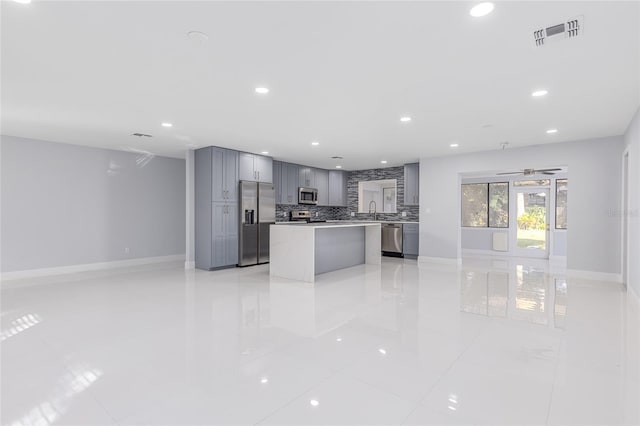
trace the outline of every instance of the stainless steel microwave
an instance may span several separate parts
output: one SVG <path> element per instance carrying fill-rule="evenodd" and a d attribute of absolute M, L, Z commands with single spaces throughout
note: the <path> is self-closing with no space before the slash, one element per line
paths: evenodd
<path fill-rule="evenodd" d="M 317 205 L 318 203 L 318 191 L 316 188 L 300 187 L 299 186 L 298 204 Z"/>

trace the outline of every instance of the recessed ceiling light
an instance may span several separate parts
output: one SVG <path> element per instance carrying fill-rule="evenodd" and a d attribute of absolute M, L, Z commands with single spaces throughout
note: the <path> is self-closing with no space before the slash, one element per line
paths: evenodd
<path fill-rule="evenodd" d="M 169 128 L 173 126 L 172 123 L 164 122 L 161 124 L 164 128 L 165 127 Z"/>
<path fill-rule="evenodd" d="M 456 148 L 459 147 L 459 144 L 457 143 L 454 143 L 450 144 L 451 149 L 452 148 Z"/>
<path fill-rule="evenodd" d="M 263 385 L 264 384 L 268 383 L 268 378 L 266 377 L 262 377 L 260 381 Z"/>
<path fill-rule="evenodd" d="M 320 145 L 319 144 L 319 142 L 315 141 L 311 142 L 311 145 L 316 146 Z"/>
<path fill-rule="evenodd" d="M 336 165 L 335 168 L 340 169 L 343 167 L 340 165 Z"/>
<path fill-rule="evenodd" d="M 259 94 L 265 94 L 269 93 L 269 89 L 265 87 L 256 87 L 255 90 L 256 93 Z"/>
<path fill-rule="evenodd" d="M 387 160 L 381 160 L 380 163 L 383 164 L 387 164 Z"/>
<path fill-rule="evenodd" d="M 470 9 L 470 15 L 474 17 L 480 17 L 485 16 L 492 12 L 494 9 L 494 4 L 490 2 L 483 2 L 485 3 L 480 3 Z"/>
<path fill-rule="evenodd" d="M 314 407 L 319 405 L 319 401 L 318 401 L 314 399 L 313 399 L 309 401 L 310 405 L 314 406 Z"/>
<path fill-rule="evenodd" d="M 31 0 L 13 0 L 14 2 L 22 4 L 27 4 L 31 3 Z"/>
<path fill-rule="evenodd" d="M 378 348 L 379 353 L 383 355 L 386 355 L 387 352 L 386 351 L 384 348 L 380 348 L 379 350 Z"/>
<path fill-rule="evenodd" d="M 411 117 L 407 116 L 403 117 L 401 117 L 400 120 L 402 122 L 409 122 L 413 119 Z"/>
<path fill-rule="evenodd" d="M 341 342 L 342 340 L 342 338 L 341 337 L 337 337 L 336 340 L 336 342 Z"/>
<path fill-rule="evenodd" d="M 262 151 L 261 154 L 266 155 L 270 154 L 269 153 L 268 151 Z"/>
<path fill-rule="evenodd" d="M 540 97 L 544 96 L 548 94 L 548 91 L 546 90 L 538 90 L 531 93 L 532 98 L 533 97 Z"/>
<path fill-rule="evenodd" d="M 208 40 L 210 38 L 207 34 L 200 31 L 191 31 L 187 33 L 187 36 L 191 39 L 195 41 L 203 42 Z"/>
<path fill-rule="evenodd" d="M 548 134 L 553 134 L 558 132 L 558 129 L 550 129 L 545 132 Z"/>

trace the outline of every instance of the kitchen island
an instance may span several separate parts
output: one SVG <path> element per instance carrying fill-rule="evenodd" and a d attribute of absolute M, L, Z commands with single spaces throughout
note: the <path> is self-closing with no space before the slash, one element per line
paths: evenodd
<path fill-rule="evenodd" d="M 311 283 L 315 282 L 316 275 L 365 263 L 379 265 L 381 261 L 381 225 L 377 223 L 355 223 L 282 223 L 271 225 L 270 230 L 270 275 Z"/>

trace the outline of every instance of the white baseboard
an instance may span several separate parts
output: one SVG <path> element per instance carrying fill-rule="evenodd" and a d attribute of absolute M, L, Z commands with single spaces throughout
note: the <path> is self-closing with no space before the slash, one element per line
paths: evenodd
<path fill-rule="evenodd" d="M 430 257 L 426 256 L 418 256 L 418 263 L 422 263 L 423 264 L 428 263 L 432 263 L 452 265 L 461 265 L 461 259 L 457 258 Z"/>
<path fill-rule="evenodd" d="M 482 256 L 505 257 L 513 257 L 515 256 L 508 251 L 499 251 L 488 249 L 470 249 L 464 248 L 460 250 L 462 251 L 462 256 Z"/>
<path fill-rule="evenodd" d="M 176 261 L 183 261 L 186 255 L 174 255 L 142 258 L 130 259 L 117 261 L 94 263 L 88 264 L 72 265 L 60 267 L 46 268 L 7 272 L 2 273 L 0 280 L 5 281 L 59 275 L 100 270 L 106 270 L 134 266 L 160 263 Z"/>
<path fill-rule="evenodd" d="M 195 269 L 195 261 L 185 261 L 184 266 L 185 270 L 190 270 Z"/>
<path fill-rule="evenodd" d="M 604 281 L 616 283 L 622 283 L 622 274 L 614 273 L 610 273 L 591 271 L 581 270 L 567 269 L 566 273 L 567 277 L 574 278 L 591 280 Z"/>

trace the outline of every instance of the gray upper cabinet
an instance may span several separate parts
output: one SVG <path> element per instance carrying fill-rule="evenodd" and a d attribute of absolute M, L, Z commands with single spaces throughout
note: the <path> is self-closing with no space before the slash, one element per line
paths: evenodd
<path fill-rule="evenodd" d="M 299 166 L 299 180 L 298 182 L 300 187 L 316 188 L 315 173 L 315 169 L 310 167 L 304 166 Z"/>
<path fill-rule="evenodd" d="M 275 189 L 275 200 L 276 204 L 282 204 L 282 197 L 283 199 L 282 190 L 282 162 L 278 161 L 273 161 L 273 181 Z"/>
<path fill-rule="evenodd" d="M 318 205 L 323 206 L 329 206 L 329 171 L 322 169 L 315 169 L 315 187 L 318 191 Z"/>
<path fill-rule="evenodd" d="M 333 170 L 328 171 L 329 185 L 329 189 L 328 193 L 329 197 L 329 206 L 347 206 L 347 173 L 343 171 Z"/>
<path fill-rule="evenodd" d="M 273 183 L 273 168 L 272 163 L 273 161 L 271 157 L 256 155 L 254 158 L 254 164 L 257 174 L 259 182 Z"/>
<path fill-rule="evenodd" d="M 404 167 L 404 205 L 419 205 L 419 163 L 415 163 L 411 164 L 406 164 Z"/>
<path fill-rule="evenodd" d="M 298 205 L 299 170 L 299 165 L 288 163 L 282 163 L 281 178 L 280 182 L 281 190 L 280 204 Z"/>
<path fill-rule="evenodd" d="M 272 183 L 273 179 L 273 171 L 272 158 L 243 152 L 239 154 L 239 180 L 255 181 Z"/>
<path fill-rule="evenodd" d="M 238 153 L 235 151 L 214 147 L 211 148 L 212 168 L 212 195 L 211 200 L 215 202 L 237 202 L 238 170 Z"/>
<path fill-rule="evenodd" d="M 209 270 L 237 264 L 238 248 L 237 200 L 238 174 L 238 155 L 236 151 L 213 147 L 207 147 L 195 151 L 195 262 L 197 268 Z"/>

